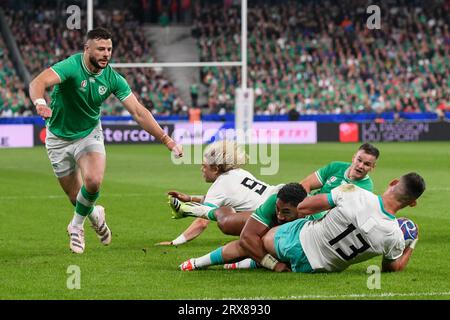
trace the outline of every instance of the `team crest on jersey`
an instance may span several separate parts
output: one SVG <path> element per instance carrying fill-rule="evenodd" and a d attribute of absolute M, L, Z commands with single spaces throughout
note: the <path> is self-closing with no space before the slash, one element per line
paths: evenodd
<path fill-rule="evenodd" d="M 328 184 L 331 184 L 337 180 L 338 179 L 334 176 L 330 177 L 328 180 Z"/>
<path fill-rule="evenodd" d="M 107 89 L 105 86 L 100 86 L 98 90 L 98 92 L 100 95 L 104 95 L 106 93 Z"/>

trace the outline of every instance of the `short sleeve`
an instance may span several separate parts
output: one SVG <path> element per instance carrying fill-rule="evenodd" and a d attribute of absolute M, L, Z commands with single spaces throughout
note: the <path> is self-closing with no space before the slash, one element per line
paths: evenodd
<path fill-rule="evenodd" d="M 396 237 L 396 239 L 387 243 L 383 257 L 388 260 L 395 260 L 402 256 L 403 252 L 405 248 L 405 242 L 403 238 L 401 237 Z"/>
<path fill-rule="evenodd" d="M 358 188 L 352 184 L 344 184 L 334 188 L 333 188 L 327 196 L 328 201 L 330 205 L 335 206 L 340 206 L 344 200 L 346 195 L 351 192 L 355 192 Z"/>
<path fill-rule="evenodd" d="M 227 193 L 225 188 L 219 183 L 214 183 L 209 189 L 207 193 L 203 202 L 207 205 L 218 207 L 225 205 L 225 201 L 227 197 Z M 219 180 L 216 181 L 219 182 Z"/>
<path fill-rule="evenodd" d="M 259 222 L 263 224 L 269 228 L 272 227 L 273 221 L 274 216 L 276 212 L 276 208 L 277 194 L 273 194 L 259 207 L 256 210 L 251 216 L 253 218 Z"/>
<path fill-rule="evenodd" d="M 315 172 L 315 174 L 321 184 L 324 185 L 324 184 L 329 177 L 331 172 L 333 168 L 333 164 L 334 164 L 333 162 L 319 169 Z"/>
<path fill-rule="evenodd" d="M 61 82 L 63 82 L 72 77 L 74 73 L 74 71 L 79 69 L 81 67 L 77 65 L 77 62 L 74 56 L 72 56 L 68 58 L 57 63 L 50 67 L 58 76 L 60 78 Z"/>
<path fill-rule="evenodd" d="M 131 95 L 132 91 L 124 77 L 122 76 L 118 73 L 114 71 L 115 73 L 116 81 L 116 85 L 113 91 L 113 94 L 121 101 L 123 101 Z"/>

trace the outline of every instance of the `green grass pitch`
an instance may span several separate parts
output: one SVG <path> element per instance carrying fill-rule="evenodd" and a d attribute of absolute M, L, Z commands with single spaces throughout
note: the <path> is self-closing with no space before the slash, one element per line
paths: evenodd
<path fill-rule="evenodd" d="M 450 199 L 450 143 L 379 143 L 381 155 L 376 169 L 371 175 L 375 183 L 376 193 L 382 193 L 390 179 L 411 171 L 416 171 L 425 177 L 427 188 L 416 208 L 407 208 L 400 214 L 412 218 L 420 227 L 420 240 L 405 272 L 381 275 L 381 289 L 367 289 L 368 276 L 367 269 L 370 265 L 380 266 L 380 257 L 355 266 L 339 274 L 314 274 L 310 275 L 290 273 L 277 274 L 266 270 L 225 270 L 219 267 L 193 272 L 180 272 L 177 266 L 186 259 L 202 255 L 233 239 L 222 234 L 214 223 L 196 240 L 178 247 L 157 247 L 154 243 L 173 239 L 191 223 L 192 219 L 172 220 L 167 206 L 165 193 L 172 188 L 192 194 L 203 194 L 210 186 L 202 180 L 199 165 L 173 165 L 168 152 L 161 145 L 141 146 L 107 146 L 107 167 L 99 201 L 107 210 L 107 220 L 113 232 L 113 243 L 108 247 L 101 246 L 93 231 L 85 224 L 86 248 L 84 255 L 76 255 L 69 252 L 66 228 L 72 216 L 73 209 L 60 188 L 54 176 L 44 148 L 18 149 L 0 149 L 0 299 L 450 299 Z M 357 144 L 320 143 L 315 145 L 280 145 L 279 173 L 275 175 L 261 177 L 258 165 L 246 166 L 256 176 L 272 184 L 297 181 L 332 160 L 349 161 L 357 148 Z M 80 289 L 69 290 L 66 283 L 72 274 L 67 272 L 72 264 L 80 268 Z"/>

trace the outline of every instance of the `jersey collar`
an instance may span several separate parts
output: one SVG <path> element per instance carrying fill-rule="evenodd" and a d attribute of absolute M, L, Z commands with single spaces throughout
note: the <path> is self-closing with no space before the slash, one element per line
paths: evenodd
<path fill-rule="evenodd" d="M 382 197 L 380 196 L 378 196 L 379 201 L 381 209 L 382 212 L 388 217 L 393 220 L 395 219 L 395 216 L 385 210 L 382 200 Z"/>
<path fill-rule="evenodd" d="M 96 76 L 100 76 L 103 72 L 104 69 L 101 69 L 100 72 L 96 73 L 91 72 L 86 65 L 84 59 L 84 53 L 81 54 L 81 59 L 82 65 L 84 69 L 89 75 Z"/>

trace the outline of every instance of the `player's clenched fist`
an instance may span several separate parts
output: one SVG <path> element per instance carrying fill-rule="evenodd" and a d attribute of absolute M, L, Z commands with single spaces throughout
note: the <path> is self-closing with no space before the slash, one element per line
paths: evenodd
<path fill-rule="evenodd" d="M 52 111 L 48 106 L 44 105 L 38 105 L 40 104 L 36 105 L 37 114 L 45 119 L 50 118 L 52 115 Z"/>

